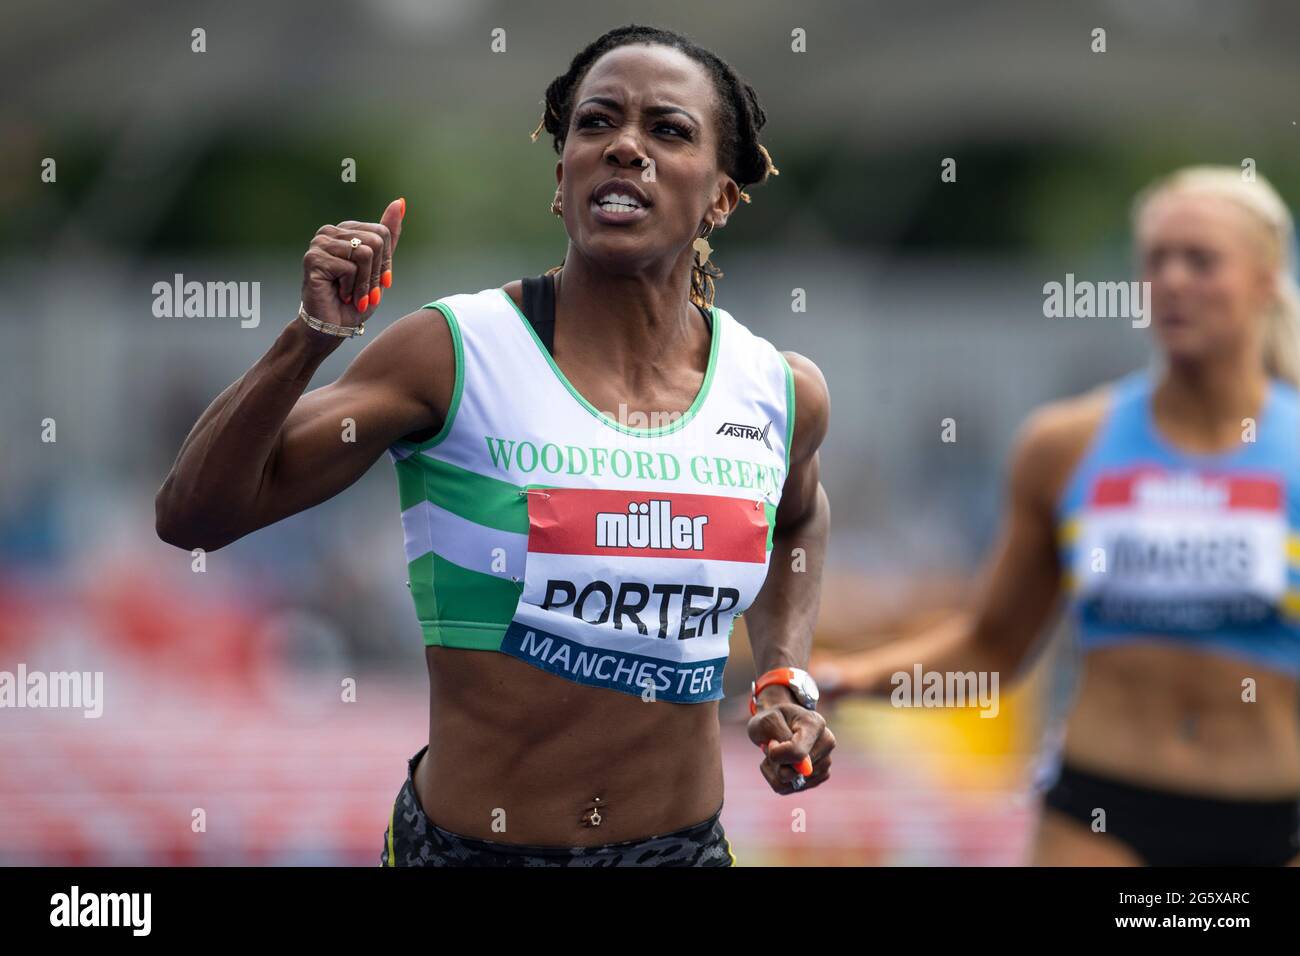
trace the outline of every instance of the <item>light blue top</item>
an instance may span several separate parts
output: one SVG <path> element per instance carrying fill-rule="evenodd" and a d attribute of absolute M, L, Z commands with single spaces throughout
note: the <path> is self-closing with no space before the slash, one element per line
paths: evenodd
<path fill-rule="evenodd" d="M 1063 580 L 1082 650 L 1136 640 L 1174 641 L 1189 648 L 1236 657 L 1300 677 L 1300 433 L 1300 392 L 1274 378 L 1257 422 L 1243 422 L 1243 442 L 1231 451 L 1210 456 L 1177 450 L 1157 431 L 1151 409 L 1154 376 L 1144 369 L 1117 381 L 1105 419 L 1056 506 Z"/>

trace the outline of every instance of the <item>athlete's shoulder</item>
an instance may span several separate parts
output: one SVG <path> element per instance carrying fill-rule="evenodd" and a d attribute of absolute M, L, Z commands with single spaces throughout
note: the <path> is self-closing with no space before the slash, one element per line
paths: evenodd
<path fill-rule="evenodd" d="M 501 310 L 501 289 L 487 289 L 476 292 L 456 292 L 439 297 L 392 322 L 359 354 L 358 358 L 371 351 L 370 359 L 391 363 L 397 368 L 411 368 L 413 375 L 425 375 L 430 355 L 454 374 L 456 370 L 455 354 L 467 323 L 472 326 L 479 316 Z"/>
<path fill-rule="evenodd" d="M 517 309 L 522 307 L 522 287 L 519 279 L 506 285 L 516 287 L 519 291 L 512 296 L 508 288 L 501 286 L 492 286 L 476 291 L 471 291 L 450 293 L 427 303 L 423 308 L 432 309 L 443 306 L 451 310 L 459 321 L 471 320 L 481 314 L 497 315 L 504 311 L 509 312 L 509 302 L 513 301 Z"/>
<path fill-rule="evenodd" d="M 1040 406 L 1029 415 L 1018 430 L 1011 458 L 1010 475 L 1013 490 L 1040 496 L 1046 501 L 1054 501 L 1085 454 L 1108 416 L 1116 400 L 1126 389 L 1130 379 L 1122 379 L 1117 382 L 1104 383 L 1079 394 L 1051 401 Z"/>
<path fill-rule="evenodd" d="M 1086 445 L 1104 420 L 1113 402 L 1116 387 L 1115 383 L 1103 383 L 1083 393 L 1051 401 L 1036 408 L 1026 419 L 1019 430 L 1019 443 L 1037 452 L 1049 454 L 1068 450 L 1074 446 Z"/>
<path fill-rule="evenodd" d="M 523 279 L 510 280 L 498 289 L 504 291 L 510 299 L 514 302 L 515 306 L 521 310 L 523 309 Z M 495 289 L 486 291 L 499 291 Z"/>
<path fill-rule="evenodd" d="M 793 353 L 783 352 L 770 340 L 752 329 L 728 310 L 715 305 L 712 309 L 719 317 L 724 329 L 723 342 L 726 349 L 728 340 L 732 349 L 744 345 L 783 370 Z"/>
<path fill-rule="evenodd" d="M 1295 383 L 1283 377 L 1276 376 L 1271 379 L 1271 384 L 1280 406 L 1291 412 L 1300 409 L 1300 387 Z"/>
<path fill-rule="evenodd" d="M 795 426 L 791 452 L 791 462 L 809 458 L 821 445 L 829 429 L 830 411 L 829 389 L 825 377 L 815 362 L 803 354 L 793 351 L 780 352 L 792 372 L 795 413 Z"/>

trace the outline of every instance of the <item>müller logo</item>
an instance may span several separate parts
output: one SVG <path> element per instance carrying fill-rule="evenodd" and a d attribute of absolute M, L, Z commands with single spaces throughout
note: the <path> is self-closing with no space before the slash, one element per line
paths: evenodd
<path fill-rule="evenodd" d="M 1229 489 L 1227 483 L 1221 480 L 1204 479 L 1196 475 L 1184 474 L 1168 476 L 1147 476 L 1139 479 L 1135 486 L 1134 496 L 1139 504 L 1154 506 L 1195 506 L 1223 508 L 1229 500 Z"/>
<path fill-rule="evenodd" d="M 596 517 L 596 547 L 663 549 L 704 551 L 703 529 L 708 520 L 708 515 L 689 516 L 671 514 L 671 500 L 664 499 L 639 502 L 629 502 L 627 512 L 597 512 Z"/>
<path fill-rule="evenodd" d="M 720 427 L 715 434 L 719 434 L 724 436 L 745 438 L 762 441 L 770 450 L 771 446 L 767 436 L 771 425 L 770 419 L 761 429 L 756 426 L 725 422 Z"/>

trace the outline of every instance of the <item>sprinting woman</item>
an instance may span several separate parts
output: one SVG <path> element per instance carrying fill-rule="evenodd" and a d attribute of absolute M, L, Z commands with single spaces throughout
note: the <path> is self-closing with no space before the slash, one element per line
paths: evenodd
<path fill-rule="evenodd" d="M 195 425 L 157 497 L 157 533 L 177 547 L 214 549 L 341 493 L 387 450 L 396 469 L 411 590 L 424 641 L 431 687 L 428 744 L 412 757 L 384 836 L 385 865 L 730 865 L 735 861 L 718 819 L 724 795 L 717 712 L 731 629 L 743 610 L 759 673 L 748 735 L 765 750 L 760 771 L 778 794 L 814 787 L 827 780 L 834 739 L 815 708 L 817 690 L 804 670 L 818 605 L 830 509 L 819 479 L 819 448 L 828 427 L 829 401 L 824 378 L 811 360 L 776 348 L 712 302 L 716 277 L 704 238 L 725 224 L 751 186 L 777 171 L 757 137 L 766 119 L 753 89 L 716 55 L 669 31 L 629 25 L 587 45 L 546 91 L 542 124 L 560 155 L 553 208 L 569 235 L 562 268 L 474 293 L 449 295 L 397 320 L 360 352 L 336 382 L 303 394 L 322 360 L 363 327 L 390 284 L 406 201 L 391 202 L 377 223 L 351 220 L 320 227 L 304 258 L 302 306 L 265 356 L 215 400 Z M 340 441 L 343 419 L 355 422 L 355 442 Z"/>

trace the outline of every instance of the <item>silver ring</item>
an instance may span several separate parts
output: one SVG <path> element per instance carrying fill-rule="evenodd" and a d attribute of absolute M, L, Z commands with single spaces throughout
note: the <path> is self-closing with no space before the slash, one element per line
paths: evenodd
<path fill-rule="evenodd" d="M 796 774 L 792 782 L 792 785 L 795 790 L 801 790 L 806 784 L 806 777 L 802 774 Z"/>
<path fill-rule="evenodd" d="M 361 244 L 361 240 L 355 236 L 350 239 L 350 249 L 348 259 L 350 261 L 354 252 Z"/>

